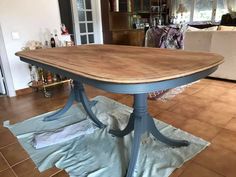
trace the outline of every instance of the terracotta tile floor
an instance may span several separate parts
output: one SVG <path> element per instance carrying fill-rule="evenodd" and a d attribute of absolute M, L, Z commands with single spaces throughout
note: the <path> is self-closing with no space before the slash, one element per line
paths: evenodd
<path fill-rule="evenodd" d="M 149 110 L 151 114 L 159 119 L 207 140 L 211 142 L 211 145 L 194 158 L 172 173 L 171 177 L 236 177 L 236 83 L 222 81 L 209 79 L 204 79 L 185 89 L 185 91 L 170 100 L 166 102 L 158 101 L 149 101 Z M 68 176 L 65 171 L 55 168 L 50 169 L 42 173 L 39 172 L 32 161 L 8 129 L 2 128 L 2 121 L 9 120 L 13 123 L 19 122 L 23 120 L 42 113 L 57 109 L 63 106 L 69 93 L 69 87 L 54 88 L 52 98 L 44 98 L 42 92 L 33 93 L 28 95 L 16 97 L 10 99 L 6 97 L 0 97 L 0 177 L 64 177 Z M 109 97 L 129 106 L 132 106 L 132 97 L 128 95 L 124 95 L 107 93 L 101 90 L 94 89 L 88 86 L 85 88 L 91 98 L 97 95 L 103 95 Z"/>

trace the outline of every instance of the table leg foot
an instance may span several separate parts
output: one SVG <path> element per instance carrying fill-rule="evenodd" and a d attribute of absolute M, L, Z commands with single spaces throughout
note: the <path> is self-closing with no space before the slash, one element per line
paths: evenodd
<path fill-rule="evenodd" d="M 99 101 L 94 100 L 93 101 L 89 101 L 89 106 L 91 107 L 95 106 L 98 102 Z"/>
<path fill-rule="evenodd" d="M 165 136 L 156 128 L 153 118 L 149 116 L 147 116 L 148 122 L 148 131 L 158 140 L 172 147 L 177 147 L 188 146 L 190 143 L 188 141 L 184 140 L 177 140 L 169 138 Z"/>
<path fill-rule="evenodd" d="M 146 132 L 151 133 L 155 138 L 164 143 L 172 147 L 176 147 L 187 146 L 189 145 L 189 142 L 184 140 L 175 140 L 167 137 L 160 133 L 160 131 L 156 128 L 155 123 L 152 117 L 150 117 L 147 111 L 147 94 L 136 94 L 138 95 L 134 95 L 134 108 L 133 112 L 130 117 L 130 119 L 126 127 L 123 131 L 115 130 L 110 130 L 110 133 L 116 136 L 121 137 L 125 136 L 126 135 L 134 129 L 134 138 L 131 151 L 131 156 L 128 169 L 126 176 L 127 177 L 132 177 L 134 172 L 135 167 L 138 156 L 140 144 L 141 136 Z"/>
<path fill-rule="evenodd" d="M 128 134 L 134 130 L 134 119 L 133 112 L 130 116 L 129 121 L 125 129 L 121 131 L 119 130 L 109 130 L 109 133 L 115 136 L 119 137 L 123 137 Z"/>
<path fill-rule="evenodd" d="M 47 116 L 42 120 L 45 121 L 51 121 L 59 119 L 59 116 L 63 115 L 67 110 L 68 112 L 68 109 L 72 106 L 74 101 L 75 101 L 75 98 L 74 89 L 72 88 L 71 92 L 67 101 L 64 107 L 58 111 L 52 114 L 52 115 Z"/>

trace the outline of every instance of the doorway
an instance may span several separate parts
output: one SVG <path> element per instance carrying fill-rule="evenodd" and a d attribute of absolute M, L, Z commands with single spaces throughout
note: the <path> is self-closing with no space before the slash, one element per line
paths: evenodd
<path fill-rule="evenodd" d="M 6 93 L 4 94 L 11 97 L 16 96 L 16 92 L 15 91 L 12 77 L 10 67 L 8 60 L 7 52 L 5 46 L 1 24 L 0 25 L 0 68 L 0 85 L 1 93 Z"/>
<path fill-rule="evenodd" d="M 3 72 L 1 64 L 0 65 L 0 96 L 6 95 L 6 87 L 3 75 Z"/>
<path fill-rule="evenodd" d="M 101 13 L 101 9 L 100 0 L 71 0 L 72 8 L 72 13 L 74 26 L 75 40 L 77 45 L 86 44 L 102 44 L 103 42 L 102 32 Z"/>

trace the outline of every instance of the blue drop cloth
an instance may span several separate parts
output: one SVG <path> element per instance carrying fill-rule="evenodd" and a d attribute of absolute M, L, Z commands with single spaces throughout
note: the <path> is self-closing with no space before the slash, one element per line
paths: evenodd
<path fill-rule="evenodd" d="M 109 128 L 116 129 L 123 129 L 127 124 L 132 108 L 126 106 L 108 98 L 100 96 L 96 96 L 93 100 L 99 101 L 92 109 L 95 114 L 104 124 L 109 125 L 104 129 L 95 129 L 94 133 L 77 137 L 68 141 L 36 150 L 32 144 L 32 140 L 35 133 L 41 133 L 47 131 L 52 131 L 78 122 L 87 119 L 87 115 L 81 104 L 74 105 L 58 120 L 47 122 L 42 121 L 45 116 L 54 113 L 52 112 L 37 116 L 16 124 L 7 126 L 10 130 L 18 139 L 20 143 L 28 153 L 41 172 L 54 166 L 67 171 L 71 177 L 124 177 L 128 166 L 133 138 L 133 132 L 123 138 L 112 137 L 108 132 Z M 184 162 L 189 160 L 209 145 L 209 143 L 202 139 L 155 119 L 156 127 L 166 136 L 177 139 L 184 139 L 192 142 L 188 147 L 172 148 L 154 139 L 153 135 L 143 135 L 140 150 L 134 175 L 134 177 L 167 177 L 177 168 L 182 166 Z"/>

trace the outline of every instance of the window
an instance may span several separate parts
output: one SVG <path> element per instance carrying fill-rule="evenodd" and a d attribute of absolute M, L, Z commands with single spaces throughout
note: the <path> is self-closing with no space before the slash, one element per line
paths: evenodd
<path fill-rule="evenodd" d="M 93 25 L 94 21 L 93 20 L 92 9 L 91 0 L 76 0 L 77 4 L 78 16 L 79 22 L 80 38 L 81 44 L 85 44 L 94 43 L 94 29 Z"/>
<path fill-rule="evenodd" d="M 217 0 L 217 6 L 216 10 L 215 19 L 216 22 L 220 22 L 222 15 L 228 13 L 228 9 L 227 4 L 224 0 Z"/>
<path fill-rule="evenodd" d="M 172 0 L 172 1 L 174 5 L 174 12 L 177 23 L 182 22 L 220 22 L 221 18 L 222 15 L 228 12 L 228 10 L 229 0 Z"/>
<path fill-rule="evenodd" d="M 178 23 L 181 22 L 189 22 L 190 20 L 190 10 L 192 6 L 192 0 L 177 0 L 177 4 L 176 2 L 177 7 L 176 9 L 180 11 L 181 11 L 181 4 L 182 2 L 183 6 L 185 9 L 182 10 L 184 11 L 176 14 L 176 18 Z"/>
<path fill-rule="evenodd" d="M 193 21 L 211 21 L 212 19 L 213 3 L 213 1 L 211 0 L 195 0 L 194 9 Z"/>

